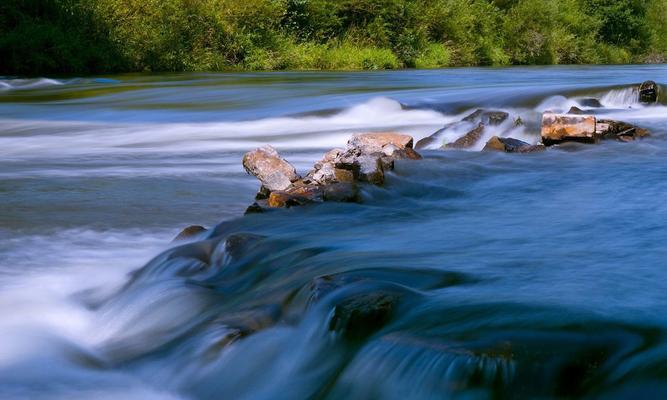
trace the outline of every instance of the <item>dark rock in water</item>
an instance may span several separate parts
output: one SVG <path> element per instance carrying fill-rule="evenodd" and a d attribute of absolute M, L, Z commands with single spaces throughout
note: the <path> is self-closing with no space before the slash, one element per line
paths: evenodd
<path fill-rule="evenodd" d="M 596 117 L 588 115 L 574 115 L 570 114 L 566 115 L 550 113 L 543 113 L 541 132 L 542 141 L 546 146 L 566 141 L 575 141 L 591 143 L 595 142 L 599 136 L 596 133 Z"/>
<path fill-rule="evenodd" d="M 244 215 L 251 214 L 256 214 L 265 212 L 267 207 L 268 207 L 267 202 L 266 200 L 263 200 L 261 205 L 260 203 L 261 202 L 255 202 L 252 204 L 245 210 Z M 262 206 L 263 203 L 264 206 Z"/>
<path fill-rule="evenodd" d="M 584 107 L 595 108 L 602 108 L 603 106 L 598 99 L 594 98 L 584 98 L 577 101 L 580 105 Z"/>
<path fill-rule="evenodd" d="M 279 190 L 285 190 L 295 181 L 299 179 L 294 167 L 285 160 L 279 156 L 278 152 L 272 146 L 264 146 L 253 151 L 246 153 L 243 158 L 243 165 L 246 171 L 261 181 L 263 186 L 270 191 Z"/>
<path fill-rule="evenodd" d="M 398 304 L 400 297 L 398 294 L 387 292 L 372 292 L 357 295 L 346 299 L 335 306 L 333 314 L 329 322 L 329 330 L 340 333 L 345 338 L 349 340 L 360 340 L 370 335 L 384 326 L 391 318 Z"/>
<path fill-rule="evenodd" d="M 462 119 L 462 121 L 469 122 L 474 122 L 479 119 L 484 111 L 485 110 L 479 109 L 477 109 L 472 113 Z"/>
<path fill-rule="evenodd" d="M 632 141 L 636 139 L 642 138 L 650 136 L 650 132 L 644 128 L 640 128 L 622 121 L 606 120 L 597 120 L 596 127 L 597 134 L 601 136 L 604 139 L 614 139 L 625 142 Z"/>
<path fill-rule="evenodd" d="M 640 85 L 639 90 L 639 99 L 640 103 L 647 104 L 652 104 L 657 102 L 658 96 L 658 85 L 653 81 L 645 81 Z"/>
<path fill-rule="evenodd" d="M 223 242 L 219 243 L 213 251 L 210 257 L 210 263 L 219 267 L 225 266 L 235 261 L 240 259 L 247 253 L 261 240 L 265 239 L 267 236 L 247 233 L 236 233 L 228 236 Z"/>
<path fill-rule="evenodd" d="M 533 145 L 514 138 L 503 138 L 495 136 L 488 141 L 482 151 L 498 151 L 510 153 L 520 153 L 539 152 L 545 150 L 545 146 L 541 145 Z"/>
<path fill-rule="evenodd" d="M 523 126 L 524 124 L 524 123 L 521 117 L 519 116 L 518 115 L 514 121 L 513 125 L 516 127 Z"/>
<path fill-rule="evenodd" d="M 323 189 L 323 197 L 324 201 L 345 202 L 357 202 L 359 199 L 357 185 L 353 183 L 344 183 L 336 183 L 324 186 Z"/>
<path fill-rule="evenodd" d="M 257 193 L 255 197 L 256 200 L 263 200 L 268 199 L 268 198 L 270 194 L 271 193 L 269 189 L 262 185 Z"/>
<path fill-rule="evenodd" d="M 509 116 L 508 112 L 496 111 L 490 111 L 482 114 L 482 122 L 488 125 L 493 126 L 499 125 L 505 121 Z"/>
<path fill-rule="evenodd" d="M 487 125 L 494 126 L 499 125 L 505 121 L 509 116 L 508 112 L 498 111 L 487 111 L 482 109 L 478 109 L 462 119 L 462 121 L 469 122 L 481 122 Z"/>
<path fill-rule="evenodd" d="M 463 149 L 473 147 L 479 140 L 483 135 L 485 126 L 481 121 L 477 127 L 467 133 L 462 137 L 453 142 L 446 145 L 445 148 L 452 149 Z"/>
<path fill-rule="evenodd" d="M 567 114 L 582 115 L 586 114 L 586 112 L 579 108 L 575 106 L 573 106 L 568 110 Z"/>
<path fill-rule="evenodd" d="M 197 225 L 193 225 L 187 227 L 180 232 L 172 241 L 173 242 L 182 241 L 192 239 L 202 233 L 208 231 L 205 227 Z"/>

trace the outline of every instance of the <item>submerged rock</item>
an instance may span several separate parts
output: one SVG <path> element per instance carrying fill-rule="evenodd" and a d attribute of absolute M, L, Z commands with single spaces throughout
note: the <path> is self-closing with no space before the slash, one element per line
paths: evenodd
<path fill-rule="evenodd" d="M 595 98 L 585 98 L 578 100 L 578 102 L 581 106 L 585 107 L 594 108 L 602 108 L 603 106 L 599 100 Z"/>
<path fill-rule="evenodd" d="M 243 165 L 246 171 L 260 180 L 264 188 L 269 191 L 280 190 L 286 190 L 294 182 L 299 179 L 295 169 L 291 164 L 279 156 L 278 152 L 272 147 L 267 145 L 245 154 L 243 158 Z"/>
<path fill-rule="evenodd" d="M 477 109 L 477 110 L 462 119 L 462 121 L 469 122 L 481 122 L 486 125 L 495 126 L 502 124 L 510 115 L 506 112 L 502 111 Z"/>
<path fill-rule="evenodd" d="M 195 238 L 200 234 L 207 231 L 207 228 L 199 225 L 193 225 L 185 228 L 171 241 L 174 242 L 183 241 Z"/>
<path fill-rule="evenodd" d="M 476 143 L 480 140 L 484 133 L 485 126 L 483 122 L 480 122 L 477 127 L 476 127 L 455 141 L 445 145 L 444 148 L 449 149 L 464 149 L 473 147 Z"/>
<path fill-rule="evenodd" d="M 657 102 L 658 96 L 658 85 L 653 81 L 648 80 L 642 83 L 639 88 L 639 102 L 645 104 L 652 104 Z"/>
<path fill-rule="evenodd" d="M 380 291 L 376 292 L 364 293 L 345 299 L 334 307 L 333 314 L 329 322 L 329 330 L 340 333 L 343 337 L 349 340 L 359 340 L 364 338 L 383 327 L 390 319 L 400 300 L 400 295 L 396 293 Z"/>
<path fill-rule="evenodd" d="M 488 141 L 482 151 L 498 151 L 510 153 L 520 153 L 539 152 L 545 150 L 545 146 L 540 144 L 538 145 L 532 145 L 526 142 L 512 138 L 503 138 L 495 136 Z"/>
<path fill-rule="evenodd" d="M 597 140 L 596 129 L 596 120 L 595 116 L 585 115 L 578 116 L 549 113 L 543 113 L 541 133 L 542 140 L 545 145 L 550 145 L 566 141 L 594 142 Z"/>

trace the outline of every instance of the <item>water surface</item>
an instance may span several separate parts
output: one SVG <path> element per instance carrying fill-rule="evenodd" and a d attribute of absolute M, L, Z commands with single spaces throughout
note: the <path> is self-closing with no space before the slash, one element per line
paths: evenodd
<path fill-rule="evenodd" d="M 664 84 L 667 66 L 513 68 L 355 73 L 296 73 L 129 75 L 62 79 L 0 80 L 0 312 L 0 398 L 202 398 L 614 398 L 667 396 L 667 248 L 667 170 L 667 107 L 638 105 L 631 87 L 648 78 Z M 566 146 L 538 154 L 501 154 L 472 151 L 425 150 L 422 162 L 399 162 L 383 188 L 364 187 L 362 204 L 327 204 L 242 217 L 259 184 L 239 164 L 244 152 L 269 142 L 303 173 L 330 148 L 343 146 L 354 132 L 397 130 L 421 139 L 479 107 L 505 110 L 527 122 L 511 135 L 536 144 L 540 114 L 545 110 L 564 111 L 586 97 L 599 98 L 605 107 L 591 111 L 649 128 L 654 136 L 640 142 Z M 173 249 L 172 239 L 184 225 L 200 224 L 213 228 L 196 242 Z M 345 311 L 358 304 L 389 304 L 391 313 L 362 314 L 361 323 Z M 236 252 L 225 251 L 225 239 L 242 238 Z M 463 133 L 452 130 L 443 139 L 453 140 Z M 507 133 L 503 125 L 485 136 Z"/>

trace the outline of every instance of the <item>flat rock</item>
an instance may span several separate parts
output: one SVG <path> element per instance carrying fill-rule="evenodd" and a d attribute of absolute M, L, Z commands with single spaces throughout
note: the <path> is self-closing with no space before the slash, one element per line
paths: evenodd
<path fill-rule="evenodd" d="M 495 136 L 488 141 L 482 151 L 498 151 L 510 153 L 521 153 L 538 152 L 546 150 L 544 145 L 532 145 L 526 142 L 512 138 L 503 138 Z"/>
<path fill-rule="evenodd" d="M 384 133 L 367 133 L 354 135 L 348 142 L 348 148 L 358 149 L 361 153 L 370 154 L 378 152 L 382 152 L 382 148 L 386 145 L 391 144 L 401 149 L 413 147 L 413 139 L 411 136 L 390 132 Z"/>
<path fill-rule="evenodd" d="M 544 144 L 549 145 L 565 141 L 595 142 L 597 138 L 596 133 L 596 117 L 589 115 L 569 115 L 549 113 L 543 113 L 541 135 Z"/>
<path fill-rule="evenodd" d="M 282 158 L 274 148 L 270 146 L 264 146 L 253 151 L 246 153 L 243 158 L 243 165 L 245 170 L 250 174 L 256 177 L 268 191 L 285 190 L 295 181 L 299 179 L 295 169 L 292 165 Z"/>

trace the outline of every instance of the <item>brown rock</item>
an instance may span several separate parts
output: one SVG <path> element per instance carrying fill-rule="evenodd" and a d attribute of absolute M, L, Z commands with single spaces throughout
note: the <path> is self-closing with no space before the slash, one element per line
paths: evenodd
<path fill-rule="evenodd" d="M 544 151 L 545 147 L 542 145 L 533 145 L 514 138 L 502 138 L 495 136 L 488 141 L 482 151 L 498 151 L 510 153 L 523 153 Z"/>
<path fill-rule="evenodd" d="M 473 147 L 479 140 L 483 136 L 485 125 L 480 122 L 477 127 L 467 133 L 462 137 L 453 142 L 446 145 L 445 148 L 454 149 L 463 149 Z"/>
<path fill-rule="evenodd" d="M 260 180 L 263 186 L 270 191 L 281 190 L 285 190 L 295 181 L 299 179 L 294 167 L 285 160 L 280 157 L 277 151 L 270 146 L 264 146 L 253 151 L 246 153 L 243 158 L 243 165 L 246 171 Z"/>
<path fill-rule="evenodd" d="M 173 242 L 182 241 L 192 239 L 196 237 L 200 234 L 207 231 L 205 227 L 197 225 L 193 225 L 185 228 L 171 241 Z"/>
<path fill-rule="evenodd" d="M 541 134 L 543 143 L 549 145 L 565 141 L 595 142 L 597 138 L 596 131 L 596 120 L 595 116 L 585 115 L 580 116 L 545 113 L 543 113 Z"/>
<path fill-rule="evenodd" d="M 356 158 L 355 162 L 358 167 L 358 179 L 362 182 L 366 182 L 381 186 L 384 182 L 384 173 L 382 161 L 382 157 L 375 155 L 363 155 Z"/>
<path fill-rule="evenodd" d="M 488 111 L 482 109 L 478 109 L 462 119 L 462 121 L 469 122 L 481 122 L 486 125 L 495 126 L 499 125 L 505 121 L 509 116 L 508 112 L 494 110 Z"/>
<path fill-rule="evenodd" d="M 361 153 L 368 154 L 382 152 L 382 148 L 387 144 L 391 144 L 401 149 L 413 147 L 413 139 L 411 136 L 395 133 L 388 132 L 386 133 L 367 133 L 354 135 L 348 142 L 348 149 L 358 149 Z"/>

